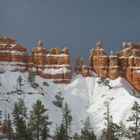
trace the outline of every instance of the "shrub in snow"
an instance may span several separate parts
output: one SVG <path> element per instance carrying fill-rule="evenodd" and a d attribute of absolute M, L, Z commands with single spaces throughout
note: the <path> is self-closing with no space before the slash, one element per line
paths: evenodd
<path fill-rule="evenodd" d="M 5 93 L 8 94 L 9 96 L 10 92 Z M 13 93 L 11 92 L 11 93 Z"/>
<path fill-rule="evenodd" d="M 38 88 L 39 86 L 39 84 L 37 83 L 32 83 L 32 87 L 34 88 Z"/>
<path fill-rule="evenodd" d="M 34 94 L 31 92 L 26 92 L 29 94 Z"/>
<path fill-rule="evenodd" d="M 62 92 L 58 92 L 55 97 L 55 101 L 54 99 L 53 104 L 59 107 L 62 107 L 63 102 L 64 98 L 62 96 Z"/>
<path fill-rule="evenodd" d="M 27 79 L 30 84 L 34 83 L 35 81 L 35 74 L 31 72 L 29 72 L 28 79 Z"/>
<path fill-rule="evenodd" d="M 40 93 L 40 94 L 44 96 L 44 93 Z"/>
<path fill-rule="evenodd" d="M 110 80 L 105 77 L 100 77 L 98 81 L 97 81 L 99 85 L 107 86 L 109 89 L 113 89 L 112 88 L 110 84 Z"/>
<path fill-rule="evenodd" d="M 43 86 L 48 86 L 50 85 L 46 82 L 43 82 Z"/>
<path fill-rule="evenodd" d="M 17 90 L 21 90 L 21 86 L 23 86 L 23 80 L 21 76 L 21 74 L 17 79 Z"/>
<path fill-rule="evenodd" d="M 19 90 L 17 93 L 18 95 L 22 95 L 22 91 Z"/>
<path fill-rule="evenodd" d="M 0 74 L 5 73 L 5 71 L 1 65 L 0 68 Z"/>

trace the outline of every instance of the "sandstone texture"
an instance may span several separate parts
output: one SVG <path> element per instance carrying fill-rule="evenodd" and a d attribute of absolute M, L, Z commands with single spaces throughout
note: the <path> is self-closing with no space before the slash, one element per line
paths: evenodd
<path fill-rule="evenodd" d="M 91 69 L 96 72 L 97 75 L 101 77 L 108 77 L 108 72 L 109 58 L 106 54 L 103 48 L 102 49 L 102 45 L 101 42 L 97 42 L 96 45 L 96 49 L 94 50 L 95 49 L 90 50 L 90 55 L 89 57 Z"/>
<path fill-rule="evenodd" d="M 25 48 L 22 46 L 16 43 L 16 40 L 14 38 L 6 37 L 0 37 L 0 73 L 3 73 L 5 71 L 5 67 L 3 66 L 8 66 L 8 69 L 11 71 L 18 71 L 25 72 L 27 69 L 27 53 L 26 48 Z"/>
<path fill-rule="evenodd" d="M 115 54 L 114 55 L 112 51 L 110 54 L 111 55 L 106 55 L 103 48 L 102 49 L 102 44 L 99 42 L 96 43 L 96 47 L 95 51 L 93 48 L 90 52 L 90 64 L 92 71 L 95 71 L 99 77 L 108 77 L 113 80 L 119 77 L 120 76 L 125 78 L 133 85 L 136 90 L 140 91 L 140 44 L 133 43 L 129 42 L 130 43 L 124 42 L 123 45 L 123 49 Z"/>
<path fill-rule="evenodd" d="M 44 78 L 49 79 L 54 79 L 54 82 L 57 83 L 69 83 L 71 79 L 72 75 L 72 72 L 70 62 L 69 52 L 68 48 L 64 48 L 63 50 L 57 49 L 59 48 L 55 48 L 48 50 L 50 49 L 45 49 L 44 45 L 43 45 L 42 41 L 38 41 L 37 45 L 36 46 L 32 51 L 32 54 L 29 59 L 30 59 L 29 68 L 30 71 L 34 72 Z"/>
<path fill-rule="evenodd" d="M 32 49 L 32 53 L 30 54 L 28 54 L 26 48 L 18 44 L 17 44 L 15 39 L 10 37 L 5 37 L 1 36 L 0 39 L 0 73 L 2 73 L 6 71 L 7 70 L 14 72 L 17 71 L 26 72 L 24 71 L 29 71 L 41 76 L 42 77 L 48 79 L 53 79 L 55 83 L 69 83 L 71 79 L 72 75 L 72 71 L 70 63 L 69 51 L 67 47 L 62 50 L 56 48 L 50 49 L 51 50 L 45 48 L 42 42 L 43 41 L 38 41 L 36 47 Z"/>
<path fill-rule="evenodd" d="M 89 76 L 89 67 L 85 65 L 85 60 L 81 57 L 77 56 L 76 58 L 76 62 L 74 63 L 76 63 L 75 70 L 76 74 L 80 74 L 85 77 Z"/>
<path fill-rule="evenodd" d="M 56 83 L 68 83 L 71 81 L 72 75 L 72 69 L 70 61 L 69 51 L 68 48 L 61 49 L 55 48 L 50 49 L 46 49 L 40 39 L 37 43 L 35 48 L 33 48 L 31 54 L 28 53 L 25 47 L 17 43 L 15 39 L 11 37 L 0 36 L 0 73 L 3 73 L 8 70 L 14 72 L 18 71 L 23 72 L 28 71 L 41 76 L 42 77 L 47 79 L 51 79 Z M 96 48 L 90 50 L 89 61 L 89 65 L 85 65 L 85 60 L 81 57 L 76 57 L 76 61 L 75 72 L 84 76 L 84 77 L 91 76 L 108 77 L 113 80 L 119 77 L 120 76 L 125 78 L 133 85 L 136 90 L 140 91 L 140 44 L 133 43 L 129 42 L 124 42 L 122 46 L 123 48 L 122 50 L 116 53 L 111 52 L 108 56 L 103 48 L 102 44 L 100 41 L 96 43 Z"/>

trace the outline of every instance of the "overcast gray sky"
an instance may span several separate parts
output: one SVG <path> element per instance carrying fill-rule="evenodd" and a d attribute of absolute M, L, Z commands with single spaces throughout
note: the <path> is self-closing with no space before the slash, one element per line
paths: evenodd
<path fill-rule="evenodd" d="M 123 41 L 127 41 L 140 42 L 140 0 L 0 0 L 0 35 L 11 35 L 16 37 L 18 43 L 25 45 L 30 51 L 34 47 L 36 43 L 39 39 L 43 40 L 46 48 L 50 48 L 55 47 L 62 48 L 66 46 L 70 49 L 70 53 L 72 58 L 78 55 L 88 58 L 90 49 L 95 48 L 95 44 L 99 39 L 103 44 L 105 49 L 109 52 L 109 50 L 120 50 Z"/>

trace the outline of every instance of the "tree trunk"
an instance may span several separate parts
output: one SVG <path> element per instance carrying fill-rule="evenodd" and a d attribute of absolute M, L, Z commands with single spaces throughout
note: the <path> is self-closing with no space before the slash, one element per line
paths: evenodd
<path fill-rule="evenodd" d="M 39 140 L 39 130 L 37 126 L 37 140 Z"/>

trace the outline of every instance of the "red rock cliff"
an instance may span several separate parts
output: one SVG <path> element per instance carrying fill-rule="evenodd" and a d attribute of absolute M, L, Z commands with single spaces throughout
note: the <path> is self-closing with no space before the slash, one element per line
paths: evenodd
<path fill-rule="evenodd" d="M 36 46 L 37 47 L 32 50 L 32 54 L 28 54 L 25 48 L 22 46 L 18 44 L 17 44 L 15 39 L 10 37 L 5 37 L 1 36 L 0 39 L 0 73 L 2 73 L 8 70 L 9 71 L 18 71 L 25 72 L 26 70 L 31 71 L 39 75 L 44 78 L 48 79 L 52 79 L 57 83 L 69 83 L 71 79 L 72 75 L 72 71 L 70 63 L 69 51 L 67 47 L 62 50 L 55 48 L 49 50 L 44 47 L 42 42 L 40 41 L 39 40 Z"/>
<path fill-rule="evenodd" d="M 98 42 L 96 43 L 96 47 L 95 51 L 93 48 L 90 52 L 90 63 L 89 61 L 92 70 L 96 72 L 99 77 L 108 77 L 113 80 L 121 76 L 125 78 L 133 85 L 136 90 L 140 91 L 140 44 L 130 43 L 132 42 L 127 43 L 123 43 L 123 49 L 119 52 L 116 54 L 111 53 L 110 55 L 106 55 L 102 47 L 100 42 Z"/>
<path fill-rule="evenodd" d="M 19 71 L 23 72 L 27 70 L 27 55 L 26 48 L 25 48 L 22 46 L 16 43 L 16 40 L 14 38 L 6 37 L 0 37 L 0 71 L 1 73 L 8 69 L 9 70 L 12 71 Z M 7 69 L 5 69 L 5 65 L 6 67 Z"/>
<path fill-rule="evenodd" d="M 44 78 L 50 79 L 54 79 L 54 82 L 59 83 L 69 83 L 71 79 L 72 75 L 72 71 L 70 63 L 69 51 L 68 48 L 64 48 L 63 50 L 57 49 L 59 48 L 55 48 L 48 50 L 50 49 L 45 49 L 42 42 L 40 41 L 38 41 L 36 48 L 35 47 L 32 51 L 32 55 L 30 56 L 30 60 L 31 64 L 29 64 L 29 70 L 31 70 Z"/>
<path fill-rule="evenodd" d="M 89 57 L 91 69 L 96 72 L 98 76 L 103 77 L 107 77 L 108 75 L 108 71 L 109 59 L 104 50 L 102 47 L 102 46 L 101 42 L 97 42 L 96 45 L 96 49 L 94 50 L 93 48 L 90 52 L 90 59 Z"/>
<path fill-rule="evenodd" d="M 133 43 L 129 42 L 130 43 L 123 43 L 123 48 L 124 48 L 123 50 L 119 52 L 119 58 L 120 68 L 123 75 L 139 92 L 140 90 L 140 44 Z"/>
<path fill-rule="evenodd" d="M 26 48 L 21 45 L 17 44 L 15 39 L 10 37 L 6 37 L 0 36 L 0 73 L 2 73 L 6 71 L 6 70 L 11 71 L 18 71 L 25 72 L 26 70 L 31 71 L 39 75 L 44 78 L 49 79 L 53 79 L 54 82 L 59 83 L 69 83 L 71 79 L 72 75 L 72 71 L 70 61 L 69 52 L 68 48 L 63 48 L 65 49 L 61 50 L 57 48 L 50 49 L 46 49 L 41 41 L 38 41 L 36 47 L 32 49 L 32 53 L 28 55 Z M 76 63 L 75 72 L 81 74 L 86 77 L 87 76 L 91 76 L 91 71 L 95 71 L 97 75 L 101 77 L 108 77 L 113 80 L 120 76 L 124 77 L 125 78 L 134 86 L 136 90 L 140 91 L 140 44 L 132 43 L 131 42 L 127 43 L 123 43 L 123 49 L 119 52 L 116 54 L 111 53 L 110 55 L 107 55 L 104 50 L 100 41 L 96 43 L 96 48 L 91 50 L 90 52 L 89 61 L 90 66 L 86 66 L 83 58 L 77 57 L 76 59 Z"/>
<path fill-rule="evenodd" d="M 77 56 L 76 59 L 76 65 L 75 70 L 76 74 L 80 74 L 85 77 L 89 76 L 89 67 L 85 65 L 85 61 L 84 58 Z"/>

